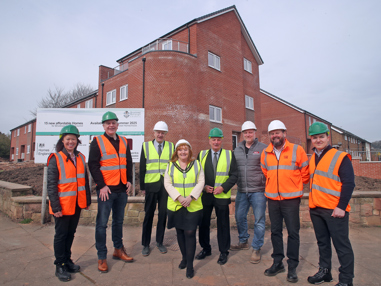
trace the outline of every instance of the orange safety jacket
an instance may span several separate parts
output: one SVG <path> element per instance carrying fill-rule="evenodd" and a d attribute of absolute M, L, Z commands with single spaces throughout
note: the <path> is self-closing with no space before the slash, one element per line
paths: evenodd
<path fill-rule="evenodd" d="M 279 200 L 292 199 L 300 197 L 303 195 L 303 184 L 307 184 L 309 180 L 308 158 L 304 150 L 301 146 L 291 143 L 285 140 L 285 146 L 279 157 L 279 162 L 273 150 L 274 148 L 271 143 L 261 154 L 261 167 L 266 179 L 265 196 L 272 200 Z"/>
<path fill-rule="evenodd" d="M 101 164 L 100 170 L 103 176 L 104 181 L 106 185 L 113 186 L 119 185 L 121 180 L 123 184 L 127 184 L 127 173 L 126 175 L 127 168 L 127 164 L 126 153 L 128 144 L 127 139 L 118 135 L 119 139 L 119 155 L 116 151 L 114 147 L 108 139 L 103 135 L 94 137 L 97 141 L 101 154 L 100 166 Z"/>
<path fill-rule="evenodd" d="M 309 163 L 310 177 L 309 207 L 312 208 L 320 207 L 333 210 L 338 206 L 341 193 L 342 184 L 338 174 L 339 169 L 344 158 L 347 156 L 351 159 L 351 157 L 348 153 L 336 150 L 337 149 L 332 148 L 323 155 L 316 167 L 315 159 L 315 155 L 312 156 Z M 349 203 L 345 211 L 349 212 L 351 208 Z"/>
<path fill-rule="evenodd" d="M 86 163 L 84 155 L 81 153 L 78 154 L 76 162 L 76 166 L 69 160 L 64 159 L 67 157 L 61 150 L 59 153 L 54 153 L 49 156 L 47 164 L 48 165 L 51 158 L 54 156 L 56 157 L 57 166 L 59 174 L 58 187 L 58 195 L 63 215 L 74 215 L 76 207 L 77 201 L 78 199 L 78 206 L 81 208 L 87 208 L 87 199 L 85 186 L 85 182 Z M 50 200 L 49 202 L 49 210 L 50 214 L 54 214 L 51 207 Z"/>

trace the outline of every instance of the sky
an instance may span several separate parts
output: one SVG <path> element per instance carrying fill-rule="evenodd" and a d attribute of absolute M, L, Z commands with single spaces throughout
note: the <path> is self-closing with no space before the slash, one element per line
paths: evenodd
<path fill-rule="evenodd" d="M 377 0 L 239 0 L 235 1 L 219 0 L 136 1 L 128 0 L 74 0 L 1 0 L 0 39 L 0 132 L 4 133 L 34 118 L 29 111 L 37 107 L 38 102 L 47 95 L 48 89 L 63 88 L 67 92 L 80 83 L 97 88 L 99 65 L 113 67 L 117 66 L 116 60 L 143 46 L 191 20 L 230 6 L 235 5 L 264 62 L 259 69 L 261 88 L 370 142 L 381 140 L 380 116 L 381 98 L 381 16 L 381 1 Z"/>

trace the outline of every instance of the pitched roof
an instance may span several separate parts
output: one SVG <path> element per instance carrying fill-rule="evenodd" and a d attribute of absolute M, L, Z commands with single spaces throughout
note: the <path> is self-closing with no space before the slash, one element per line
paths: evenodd
<path fill-rule="evenodd" d="M 236 15 L 241 25 L 241 31 L 251 50 L 259 66 L 264 63 L 252 39 L 237 10 L 235 5 L 222 9 L 214 12 L 194 19 L 173 30 L 166 34 L 158 38 L 159 39 L 163 38 L 167 38 L 176 33 L 182 30 L 187 28 L 191 25 L 203 22 L 214 18 L 222 15 L 229 12 L 233 11 Z M 127 58 L 132 56 L 137 53 L 141 51 L 143 47 L 141 47 L 136 50 L 117 60 L 117 62 L 120 62 Z M 154 43 L 157 39 L 154 40 L 148 44 Z M 146 46 L 149 44 L 145 45 Z"/>

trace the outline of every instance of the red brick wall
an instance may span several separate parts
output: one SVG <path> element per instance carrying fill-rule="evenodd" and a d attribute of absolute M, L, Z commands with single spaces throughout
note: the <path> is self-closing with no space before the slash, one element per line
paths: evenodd
<path fill-rule="evenodd" d="M 19 158 L 25 161 L 29 161 L 34 159 L 35 132 L 36 126 L 36 121 L 33 122 L 23 125 L 19 129 L 19 134 L 17 137 L 17 129 L 13 130 L 11 134 L 11 151 L 9 160 L 17 162 Z M 27 153 L 28 145 L 30 146 L 29 153 Z M 18 148 L 18 155 L 16 155 L 16 148 Z M 28 130 L 29 124 L 31 128 L 29 132 Z M 13 160 L 12 159 L 12 153 L 14 156 Z M 24 153 L 24 159 L 22 156 Z M 15 136 L 16 133 L 16 138 Z"/>
<path fill-rule="evenodd" d="M 357 176 L 361 176 L 366 177 L 377 179 L 381 179 L 381 163 L 380 161 L 374 162 L 370 162 L 360 161 L 360 159 L 355 158 L 351 160 L 353 165 L 355 175 Z"/>

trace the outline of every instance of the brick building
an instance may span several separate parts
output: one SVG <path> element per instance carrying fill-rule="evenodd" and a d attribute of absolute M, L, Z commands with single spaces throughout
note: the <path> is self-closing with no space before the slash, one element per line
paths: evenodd
<path fill-rule="evenodd" d="M 311 144 L 308 134 L 308 128 L 314 121 L 324 122 L 331 130 L 332 145 L 348 146 L 348 150 L 362 149 L 368 142 L 348 132 L 335 132 L 341 128 L 333 127 L 331 123 L 282 99 L 266 91 L 260 89 L 259 78 L 259 67 L 263 62 L 235 6 L 231 6 L 188 22 L 157 39 L 117 60 L 118 67 L 112 68 L 101 65 L 99 69 L 98 90 L 65 106 L 67 108 L 104 108 L 108 110 L 114 108 L 145 108 L 145 140 L 153 139 L 152 128 L 159 119 L 169 124 L 169 132 L 166 139 L 175 142 L 181 138 L 185 138 L 191 143 L 195 153 L 205 148 L 209 148 L 207 137 L 211 128 L 218 127 L 223 130 L 225 138 L 223 148 L 234 149 L 241 136 L 241 126 L 244 121 L 250 120 L 256 123 L 258 140 L 268 144 L 267 126 L 274 119 L 282 120 L 287 127 L 287 138 L 292 142 L 300 145 L 311 155 Z M 33 160 L 33 155 L 21 157 L 20 152 L 29 145 L 13 134 L 19 129 L 22 134 L 23 125 L 12 129 L 11 160 Z M 33 139 L 28 139 L 34 151 L 35 132 L 33 127 L 31 132 Z M 354 143 L 354 140 L 361 140 L 361 143 Z"/>
<path fill-rule="evenodd" d="M 11 144 L 10 157 L 10 161 L 18 162 L 23 161 L 30 161 L 34 160 L 35 142 L 36 137 L 35 136 L 36 123 L 36 119 L 27 122 L 15 128 L 10 130 L 11 132 Z"/>

